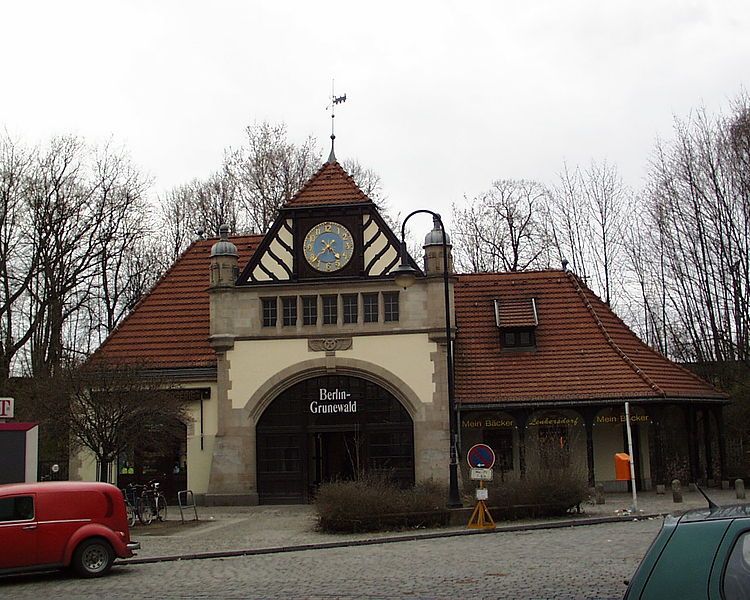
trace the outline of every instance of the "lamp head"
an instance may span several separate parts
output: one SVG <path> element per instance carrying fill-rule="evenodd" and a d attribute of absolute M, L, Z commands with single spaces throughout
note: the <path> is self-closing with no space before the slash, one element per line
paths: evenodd
<path fill-rule="evenodd" d="M 417 271 L 407 262 L 402 262 L 397 269 L 393 272 L 395 276 L 394 280 L 397 286 L 406 289 L 412 285 L 416 281 Z"/>

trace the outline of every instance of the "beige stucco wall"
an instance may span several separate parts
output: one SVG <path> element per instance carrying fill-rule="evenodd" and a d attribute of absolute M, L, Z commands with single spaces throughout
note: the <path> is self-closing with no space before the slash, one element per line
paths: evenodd
<path fill-rule="evenodd" d="M 404 382 L 422 403 L 432 403 L 436 385 L 433 379 L 434 366 L 430 357 L 436 350 L 437 344 L 430 341 L 426 334 L 406 334 L 389 336 L 361 336 L 353 338 L 351 349 L 336 351 L 336 358 L 361 361 L 366 373 L 368 364 L 379 367 Z M 233 350 L 227 351 L 227 359 L 230 365 L 229 373 L 232 385 L 228 395 L 233 409 L 246 409 L 252 411 L 255 407 L 248 404 L 259 389 L 286 369 L 323 356 L 323 352 L 310 352 L 307 339 L 282 339 L 278 340 L 257 340 L 236 342 Z M 335 368 L 335 360 L 331 363 Z"/>

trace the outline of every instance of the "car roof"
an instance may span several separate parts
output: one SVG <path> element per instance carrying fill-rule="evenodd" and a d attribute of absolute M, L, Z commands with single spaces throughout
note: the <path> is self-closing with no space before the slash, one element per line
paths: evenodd
<path fill-rule="evenodd" d="M 680 522 L 694 522 L 716 520 L 724 519 L 745 518 L 750 517 L 750 505 L 746 504 L 731 505 L 713 508 L 708 507 L 701 509 L 695 509 L 685 512 L 679 519 Z"/>
<path fill-rule="evenodd" d="M 62 481 L 58 482 L 43 482 L 21 483 L 4 484 L 0 485 L 0 495 L 7 495 L 12 494 L 25 493 L 86 491 L 101 491 L 110 490 L 116 486 L 110 484 L 99 482 L 81 482 Z"/>

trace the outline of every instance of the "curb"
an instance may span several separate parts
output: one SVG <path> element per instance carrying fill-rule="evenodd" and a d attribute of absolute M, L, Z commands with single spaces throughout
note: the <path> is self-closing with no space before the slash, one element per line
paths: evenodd
<path fill-rule="evenodd" d="M 631 522 L 663 517 L 665 513 L 652 513 L 632 516 L 597 517 L 585 519 L 570 519 L 561 521 L 519 525 L 508 525 L 485 530 L 465 530 L 397 535 L 387 537 L 296 545 L 242 550 L 207 552 L 116 560 L 114 564 L 119 566 L 181 561 L 251 556 L 340 548 L 375 545 L 477 535 L 575 527 L 622 522 Z"/>

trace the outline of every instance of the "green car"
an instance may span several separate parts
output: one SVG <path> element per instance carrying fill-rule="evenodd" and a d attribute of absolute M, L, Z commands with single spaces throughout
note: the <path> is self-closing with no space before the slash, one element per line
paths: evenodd
<path fill-rule="evenodd" d="M 703 600 L 750 600 L 750 505 L 741 505 L 722 507 L 713 505 L 707 509 L 691 510 L 678 517 L 667 516 L 658 535 L 652 543 L 629 584 L 625 596 L 626 600 L 646 599 Z"/>

